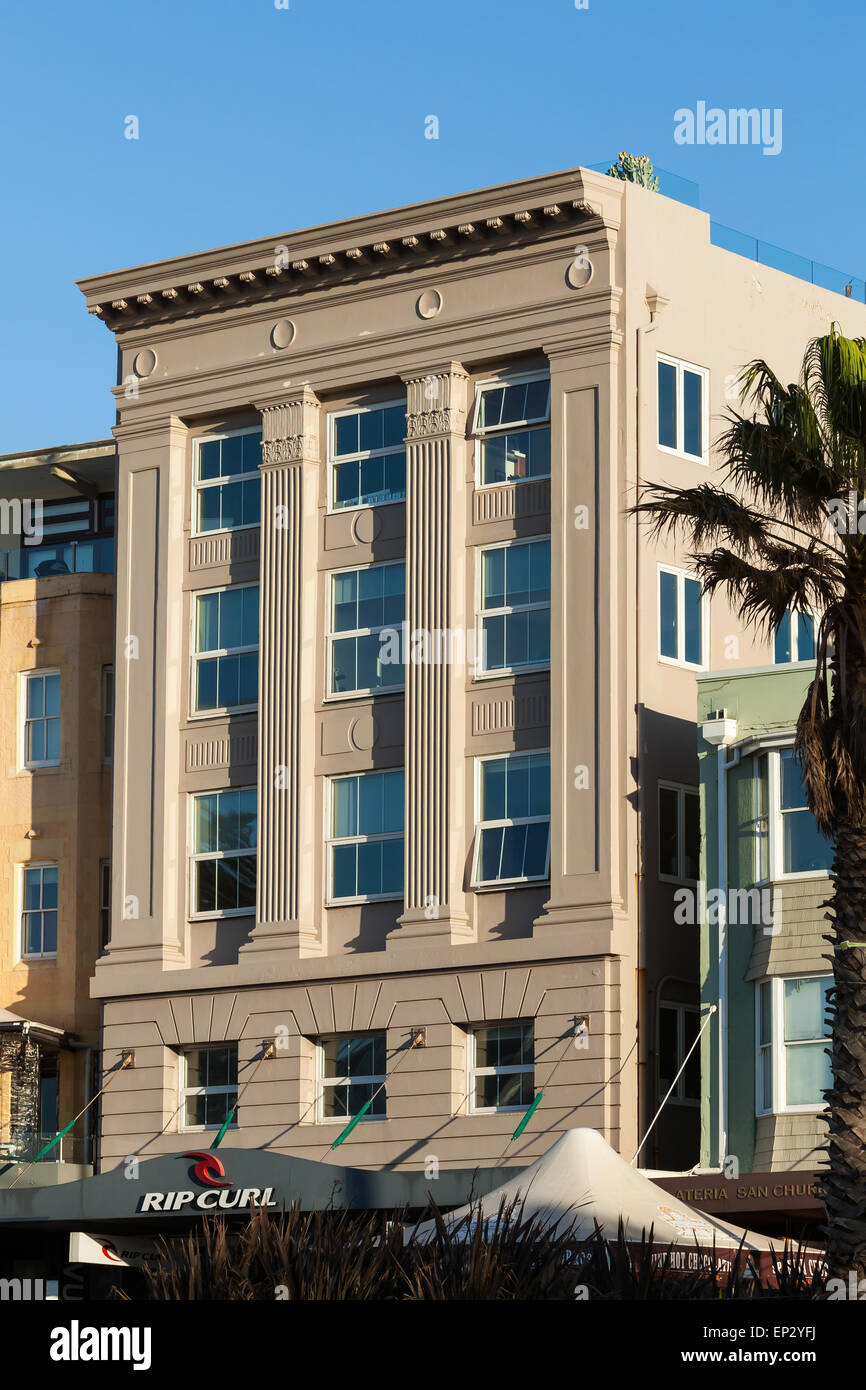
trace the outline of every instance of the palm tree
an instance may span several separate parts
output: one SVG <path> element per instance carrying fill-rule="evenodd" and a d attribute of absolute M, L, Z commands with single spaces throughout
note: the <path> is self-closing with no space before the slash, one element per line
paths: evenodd
<path fill-rule="evenodd" d="M 681 532 L 687 537 L 704 594 L 724 591 L 742 619 L 769 635 L 790 609 L 819 614 L 815 673 L 798 719 L 796 739 L 810 810 L 833 847 L 828 919 L 833 979 L 829 1008 L 832 1025 L 830 1089 L 825 1092 L 829 1166 L 825 1176 L 828 1253 L 831 1274 L 866 1273 L 866 501 L 861 521 L 857 504 L 866 496 L 866 339 L 845 339 L 835 328 L 808 343 L 798 383 L 785 385 L 762 359 L 751 362 L 739 375 L 740 410 L 731 409 L 717 447 L 721 454 L 723 483 L 679 489 L 662 485 L 646 485 L 632 511 L 650 518 L 650 535 Z"/>

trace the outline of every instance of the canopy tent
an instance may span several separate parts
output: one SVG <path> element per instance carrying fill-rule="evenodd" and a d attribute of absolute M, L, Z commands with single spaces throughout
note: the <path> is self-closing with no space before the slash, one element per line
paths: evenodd
<path fill-rule="evenodd" d="M 573 1226 L 578 1241 L 591 1236 L 597 1225 L 607 1239 L 616 1240 L 621 1219 L 627 1243 L 637 1245 L 652 1230 L 656 1250 L 678 1246 L 677 1268 L 697 1267 L 699 1250 L 715 1251 L 722 1269 L 728 1264 L 742 1243 L 743 1261 L 750 1254 L 755 1267 L 765 1274 L 772 1268 L 772 1251 L 781 1258 L 785 1241 L 750 1232 L 680 1202 L 617 1154 L 596 1130 L 578 1127 L 563 1134 L 541 1158 L 474 1202 L 452 1211 L 443 1218 L 447 1227 L 495 1218 L 503 1203 L 522 1202 L 522 1217 L 537 1216 L 543 1223 L 563 1232 Z M 417 1240 L 428 1239 L 436 1226 L 432 1220 L 413 1227 Z M 807 1268 L 822 1258 L 820 1250 L 810 1249 Z"/>

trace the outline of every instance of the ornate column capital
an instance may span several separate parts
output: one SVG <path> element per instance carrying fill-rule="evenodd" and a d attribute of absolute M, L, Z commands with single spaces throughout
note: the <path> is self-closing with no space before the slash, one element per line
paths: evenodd
<path fill-rule="evenodd" d="M 303 386 L 296 394 L 286 398 L 265 401 L 257 404 L 262 416 L 262 467 L 317 461 L 319 452 L 319 421 L 320 403 L 314 391 L 308 386 Z"/>
<path fill-rule="evenodd" d="M 465 428 L 467 409 L 467 390 L 468 374 L 459 362 L 450 362 L 432 367 L 425 373 L 402 374 L 407 390 L 407 421 L 406 438 L 419 439 L 455 433 L 462 434 Z"/>

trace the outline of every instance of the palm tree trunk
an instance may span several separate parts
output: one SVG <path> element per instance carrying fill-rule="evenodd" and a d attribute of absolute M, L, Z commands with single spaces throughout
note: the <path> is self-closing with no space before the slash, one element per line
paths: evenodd
<path fill-rule="evenodd" d="M 831 941 L 834 989 L 830 1000 L 833 1017 L 831 1054 L 832 1088 L 826 1093 L 829 1167 L 825 1177 L 829 1273 L 845 1279 L 850 1271 L 856 1271 L 858 1279 L 866 1275 L 866 826 L 843 824 L 837 826 L 832 874 L 833 892 L 828 916 L 833 932 L 824 939 Z"/>

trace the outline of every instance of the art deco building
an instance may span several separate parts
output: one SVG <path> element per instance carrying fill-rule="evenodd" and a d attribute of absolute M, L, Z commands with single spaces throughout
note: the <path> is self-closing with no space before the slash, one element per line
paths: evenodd
<path fill-rule="evenodd" d="M 338 1152 L 349 1165 L 427 1168 L 530 1162 L 566 1127 L 593 1126 L 630 1158 L 700 1026 L 699 929 L 675 923 L 674 893 L 700 873 L 695 672 L 765 664 L 769 652 L 719 600 L 704 601 L 683 552 L 649 542 L 626 513 L 642 480 L 690 484 L 716 474 L 712 445 L 740 366 L 759 353 L 793 374 L 806 339 L 834 319 L 862 333 L 865 307 L 719 246 L 708 215 L 672 199 L 580 168 L 82 280 L 88 307 L 115 334 L 119 350 L 117 672 L 111 936 L 96 965 L 93 994 L 103 1005 L 103 1066 L 114 1078 L 102 1105 L 101 1164 L 207 1146 L 229 1120 L 228 1144 L 326 1158 L 350 1118 L 371 1103 Z M 699 1083 L 689 1067 L 641 1153 L 641 1162 L 679 1168 L 699 1160 Z M 130 1047 L 135 1066 L 112 1072 Z"/>

